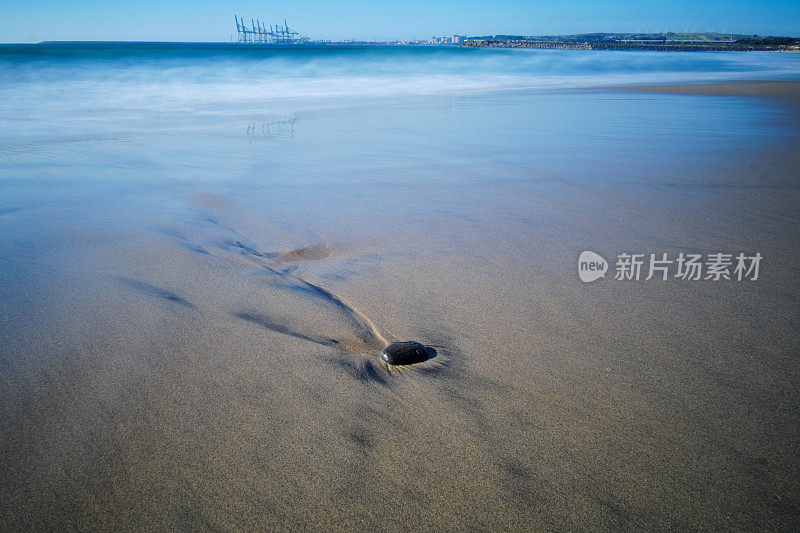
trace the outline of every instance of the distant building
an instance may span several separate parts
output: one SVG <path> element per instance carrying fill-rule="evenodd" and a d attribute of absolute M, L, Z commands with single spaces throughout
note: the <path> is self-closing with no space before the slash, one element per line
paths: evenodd
<path fill-rule="evenodd" d="M 433 35 L 428 42 L 428 44 L 442 45 L 459 44 L 463 41 L 463 37 L 459 36 L 452 36 L 454 37 L 446 36 L 438 37 Z M 455 39 L 457 37 L 461 40 L 456 43 Z"/>
<path fill-rule="evenodd" d="M 452 44 L 461 44 L 464 42 L 464 38 L 466 37 L 459 35 L 453 35 L 452 40 Z"/>

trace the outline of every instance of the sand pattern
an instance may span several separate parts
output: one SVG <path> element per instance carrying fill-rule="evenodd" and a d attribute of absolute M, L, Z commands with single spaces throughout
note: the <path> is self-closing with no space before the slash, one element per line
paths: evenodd
<path fill-rule="evenodd" d="M 245 307 L 231 311 L 231 316 L 273 332 L 354 354 L 376 356 L 389 344 L 399 340 L 396 336 L 381 330 L 353 304 L 319 284 L 306 279 L 300 269 L 304 263 L 323 260 L 337 254 L 337 249 L 324 242 L 316 243 L 285 251 L 260 251 L 254 242 L 209 210 L 200 209 L 196 214 L 197 223 L 212 227 L 214 231 L 199 234 L 214 237 L 203 242 L 195 242 L 176 229 L 162 229 L 161 233 L 182 248 L 219 259 L 229 264 L 248 268 L 250 274 L 260 278 L 265 291 L 283 302 L 288 297 L 292 304 L 274 310 Z M 196 307 L 178 295 L 142 282 L 122 280 L 132 288 L 191 308 Z M 314 325 L 304 325 L 296 317 L 310 314 L 306 308 L 313 308 L 316 321 Z M 338 335 L 326 333 L 326 326 L 332 323 L 339 323 Z M 389 370 L 398 368 L 380 359 L 373 363 Z M 436 348 L 429 346 L 429 360 L 437 355 Z M 286 314 L 287 309 L 297 310 L 293 317 Z M 221 207 L 219 197 L 215 207 Z M 367 370 L 371 379 L 375 377 Z"/>

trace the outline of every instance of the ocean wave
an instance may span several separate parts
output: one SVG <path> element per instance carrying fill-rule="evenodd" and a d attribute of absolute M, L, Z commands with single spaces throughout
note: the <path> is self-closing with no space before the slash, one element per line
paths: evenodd
<path fill-rule="evenodd" d="M 71 111 L 85 116 L 91 110 L 173 112 L 215 110 L 231 107 L 278 108 L 320 105 L 324 102 L 360 99 L 455 94 L 526 89 L 560 89 L 633 84 L 712 81 L 748 79 L 783 79 L 800 77 L 800 60 L 787 54 L 583 51 L 437 48 L 433 47 L 339 47 L 253 48 L 229 46 L 160 46 L 53 46 L 34 54 L 31 47 L 20 49 L 0 48 L 0 101 L 0 112 L 11 112 L 7 107 Z"/>

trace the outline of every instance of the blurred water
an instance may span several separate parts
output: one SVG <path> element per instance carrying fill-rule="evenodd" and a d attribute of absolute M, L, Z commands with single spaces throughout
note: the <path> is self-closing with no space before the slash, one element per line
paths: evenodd
<path fill-rule="evenodd" d="M 640 83 L 784 78 L 800 75 L 800 60 L 788 54 L 621 52 L 411 47 L 352 47 L 320 46 L 255 48 L 230 45 L 51 44 L 47 45 L 2 45 L 0 54 L 0 116 L 13 117 L 22 110 L 33 117 L 58 112 L 77 117 L 100 111 L 131 112 L 194 112 L 225 106 L 248 104 L 277 110 L 335 99 L 356 99 L 433 94 L 451 94 L 527 88 L 557 88 Z"/>
<path fill-rule="evenodd" d="M 391 204 L 391 196 L 375 189 L 366 197 L 363 186 L 423 183 L 459 184 L 510 181 L 552 190 L 565 182 L 591 185 L 662 184 L 669 186 L 703 178 L 684 170 L 688 166 L 717 166 L 747 147 L 769 144 L 780 132 L 780 110 L 754 99 L 743 106 L 741 99 L 582 92 L 578 88 L 626 83 L 791 77 L 800 74 L 798 56 L 783 54 L 613 52 L 399 47 L 348 47 L 326 46 L 256 48 L 228 45 L 96 44 L 0 45 L 0 178 L 2 222 L 18 226 L 2 239 L 7 243 L 40 226 L 40 237 L 53 234 L 53 218 L 76 225 L 141 220 L 176 209 L 172 203 L 199 188 L 237 196 L 247 187 L 273 199 L 281 197 L 274 187 L 293 187 L 295 192 L 270 207 L 286 216 L 297 216 L 298 194 L 304 197 L 302 216 L 327 210 L 326 204 L 309 201 L 326 188 L 357 196 L 373 206 Z"/>
<path fill-rule="evenodd" d="M 757 100 L 584 91 L 580 88 L 628 83 L 796 77 L 800 72 L 796 54 L 614 52 L 397 47 L 242 47 L 230 45 L 93 44 L 0 45 L 0 222 L 8 229 L 0 239 L 0 249 L 20 258 L 20 243 L 62 242 L 64 233 L 85 227 L 90 233 L 113 226 L 149 227 L 155 218 L 176 215 L 194 193 L 213 191 L 254 203 L 286 222 L 330 217 L 330 198 L 335 196 L 341 211 L 398 209 L 391 203 L 400 186 L 412 191 L 415 183 L 455 188 L 503 181 L 557 195 L 564 184 L 597 187 L 687 187 L 713 178 L 697 169 L 721 167 L 744 149 L 768 145 L 781 135 L 782 109 Z M 375 229 L 372 212 L 362 218 L 350 217 L 347 230 L 356 231 L 360 219 L 366 233 Z M 441 197 L 424 195 L 415 198 L 421 208 L 437 209 Z"/>

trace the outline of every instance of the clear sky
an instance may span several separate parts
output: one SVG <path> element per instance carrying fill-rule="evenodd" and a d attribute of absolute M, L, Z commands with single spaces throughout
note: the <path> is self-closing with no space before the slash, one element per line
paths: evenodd
<path fill-rule="evenodd" d="M 153 40 L 176 41 L 228 41 L 235 32 L 233 14 L 256 18 L 271 24 L 287 18 L 291 27 L 314 39 L 360 39 L 403 40 L 450 34 L 478 35 L 497 34 L 562 34 L 601 31 L 715 31 L 735 33 L 800 36 L 800 0 L 699 0 L 557 0 L 553 1 L 527 0 L 492 1 L 488 0 L 371 0 L 330 1 L 318 0 L 266 1 L 240 0 L 233 2 L 198 0 L 0 0 L 0 42 L 36 42 L 44 40 Z"/>

